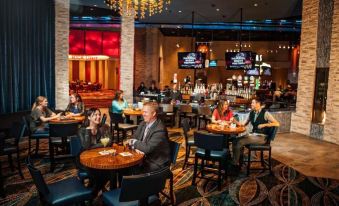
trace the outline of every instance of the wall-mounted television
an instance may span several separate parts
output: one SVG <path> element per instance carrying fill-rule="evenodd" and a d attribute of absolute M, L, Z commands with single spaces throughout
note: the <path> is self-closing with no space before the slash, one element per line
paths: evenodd
<path fill-rule="evenodd" d="M 226 68 L 231 70 L 242 69 L 242 70 L 251 69 L 254 67 L 255 61 L 255 53 L 248 51 L 242 51 L 240 52 L 226 52 L 225 54 L 225 58 Z"/>
<path fill-rule="evenodd" d="M 197 69 L 204 68 L 205 62 L 205 54 L 204 54 L 200 52 L 179 52 L 178 55 L 178 67 L 181 69 Z"/>
<path fill-rule="evenodd" d="M 217 67 L 217 60 L 210 60 L 209 63 L 209 67 Z"/>
<path fill-rule="evenodd" d="M 244 70 L 245 74 L 245 75 L 250 76 L 259 76 L 260 74 L 259 68 L 257 67 L 253 67 L 252 69 Z"/>

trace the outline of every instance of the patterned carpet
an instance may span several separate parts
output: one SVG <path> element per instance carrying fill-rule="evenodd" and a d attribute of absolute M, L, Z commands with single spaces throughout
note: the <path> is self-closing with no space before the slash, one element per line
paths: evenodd
<path fill-rule="evenodd" d="M 273 160 L 273 174 L 271 175 L 267 172 L 260 171 L 247 177 L 243 169 L 238 177 L 231 176 L 223 183 L 222 190 L 218 191 L 214 182 L 206 180 L 198 180 L 197 185 L 192 187 L 191 183 L 193 170 L 192 166 L 187 167 L 184 171 L 182 168 L 184 153 L 184 148 L 182 143 L 178 157 L 178 161 L 172 169 L 175 176 L 174 182 L 176 203 L 180 206 L 197 205 L 207 206 L 240 205 L 288 205 L 295 206 L 295 205 L 332 206 L 339 205 L 339 181 L 321 178 L 308 177 L 281 163 Z M 39 205 L 39 202 L 36 189 L 28 172 L 23 164 L 23 168 L 25 179 L 23 180 L 16 174 L 12 174 L 6 163 L 6 157 L 1 158 L 3 165 L 2 172 L 9 176 L 5 181 L 6 198 L 0 199 L 0 205 Z M 62 179 L 76 175 L 76 170 L 72 162 L 65 162 L 62 164 L 58 164 L 54 173 L 49 173 L 49 164 L 48 159 L 36 159 L 35 163 L 42 172 L 47 183 L 51 183 Z M 171 139 L 178 142 L 183 142 L 183 137 L 178 133 L 169 132 Z M 94 201 L 93 205 L 102 205 L 101 197 L 97 197 Z M 26 153 L 27 141 L 22 142 L 23 153 Z M 168 200 L 162 198 L 163 205 L 169 205 Z M 47 142 L 41 144 L 41 148 L 47 148 Z"/>

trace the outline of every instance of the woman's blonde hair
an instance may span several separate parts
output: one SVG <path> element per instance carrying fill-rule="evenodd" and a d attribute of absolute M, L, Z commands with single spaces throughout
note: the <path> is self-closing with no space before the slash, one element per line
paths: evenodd
<path fill-rule="evenodd" d="M 46 97 L 42 96 L 38 96 L 33 104 L 32 109 L 32 111 L 38 106 L 45 100 L 48 99 Z"/>

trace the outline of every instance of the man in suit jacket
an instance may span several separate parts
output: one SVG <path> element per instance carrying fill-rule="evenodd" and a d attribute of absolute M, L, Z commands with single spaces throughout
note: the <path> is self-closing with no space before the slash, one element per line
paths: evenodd
<path fill-rule="evenodd" d="M 144 172 L 149 172 L 157 170 L 169 165 L 170 157 L 170 149 L 167 130 L 162 121 L 157 118 L 158 108 L 158 104 L 153 102 L 145 103 L 143 107 L 143 117 L 144 121 L 139 125 L 135 133 L 134 138 L 129 141 L 129 144 L 137 150 L 145 154 L 142 171 Z"/>

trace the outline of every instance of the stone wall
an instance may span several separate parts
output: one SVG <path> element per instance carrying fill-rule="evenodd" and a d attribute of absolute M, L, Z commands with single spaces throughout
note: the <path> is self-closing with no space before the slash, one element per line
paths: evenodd
<path fill-rule="evenodd" d="M 334 3 L 332 30 L 331 42 L 330 61 L 329 79 L 328 86 L 327 96 L 326 115 L 326 121 L 324 131 L 324 140 L 338 144 L 339 144 L 339 132 L 338 128 L 339 122 L 339 67 L 339 57 L 338 59 L 339 53 L 339 1 L 337 0 Z"/>
<path fill-rule="evenodd" d="M 69 101 L 69 67 L 68 63 L 69 43 L 69 14 L 70 4 L 69 0 L 55 0 L 55 95 L 56 109 L 65 109 Z"/>
<path fill-rule="evenodd" d="M 299 71 L 298 78 L 298 92 L 296 108 L 296 112 L 292 116 L 291 131 L 307 135 L 310 135 L 312 116 L 313 102 L 315 79 L 315 74 L 317 55 L 317 48 L 318 20 L 319 0 L 304 0 L 303 2 L 302 23 L 302 27 L 300 49 Z"/>

